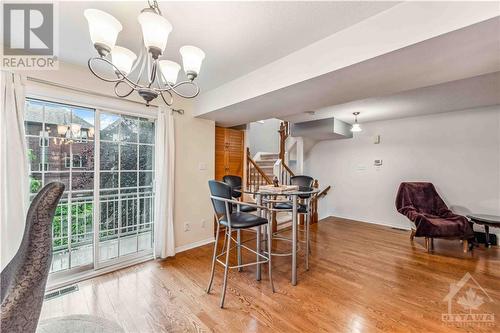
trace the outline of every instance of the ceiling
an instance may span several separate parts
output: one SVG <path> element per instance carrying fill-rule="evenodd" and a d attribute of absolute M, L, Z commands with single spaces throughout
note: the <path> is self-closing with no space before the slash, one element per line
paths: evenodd
<path fill-rule="evenodd" d="M 206 55 L 198 81 L 202 91 L 210 90 L 286 55 L 303 47 L 394 6 L 399 2 L 314 2 L 169 2 L 159 1 L 160 7 L 164 15 L 173 25 L 164 58 L 180 62 L 179 48 L 186 44 L 196 45 L 204 50 Z M 91 42 L 83 12 L 86 8 L 96 8 L 110 13 L 122 23 L 123 29 L 118 38 L 117 45 L 126 47 L 137 53 L 142 44 L 140 27 L 136 19 L 140 10 L 147 6 L 147 1 L 129 1 L 125 4 L 109 1 L 83 2 L 59 2 L 60 59 L 65 62 L 86 66 L 88 58 L 97 55 Z"/>
<path fill-rule="evenodd" d="M 354 119 L 353 112 L 360 112 L 358 119 L 360 123 L 429 114 L 453 111 L 500 104 L 500 72 L 496 72 L 479 76 L 411 90 L 389 95 L 364 99 L 332 106 L 317 110 L 312 114 L 301 113 L 289 116 L 282 117 L 282 119 L 292 122 L 300 122 L 334 117 L 345 122 L 352 123 Z"/>
<path fill-rule="evenodd" d="M 214 120 L 221 126 L 232 126 L 261 119 L 276 118 L 298 122 L 335 116 L 347 122 L 353 122 L 352 112 L 357 111 L 363 112 L 360 121 L 371 121 L 462 109 L 495 104 L 500 104 L 500 81 L 498 77 L 500 70 L 500 19 L 496 17 L 425 41 L 295 84 L 202 115 L 201 117 Z M 316 115 L 312 117 L 305 111 L 316 111 Z"/>

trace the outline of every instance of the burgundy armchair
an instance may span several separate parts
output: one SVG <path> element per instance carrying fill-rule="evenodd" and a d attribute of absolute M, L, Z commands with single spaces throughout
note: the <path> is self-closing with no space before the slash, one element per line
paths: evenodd
<path fill-rule="evenodd" d="M 464 241 L 464 252 L 468 251 L 468 240 L 474 237 L 473 229 L 466 217 L 453 213 L 447 206 L 437 192 L 433 184 L 425 182 L 402 182 L 399 188 L 396 199 L 396 207 L 398 212 L 405 216 L 415 224 L 417 230 L 412 230 L 411 240 L 414 237 L 425 237 L 425 244 L 428 251 L 432 250 L 432 239 L 437 238 L 460 239 Z"/>

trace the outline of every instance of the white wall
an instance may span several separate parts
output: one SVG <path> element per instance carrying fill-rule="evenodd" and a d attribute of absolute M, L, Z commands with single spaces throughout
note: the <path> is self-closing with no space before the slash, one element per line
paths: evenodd
<path fill-rule="evenodd" d="M 332 191 L 319 203 L 320 217 L 335 216 L 404 228 L 410 227 L 407 219 L 396 211 L 394 201 L 399 184 L 403 181 L 428 181 L 433 182 L 440 194 L 453 211 L 463 214 L 473 212 L 500 215 L 500 106 L 362 124 L 363 132 L 355 134 L 353 139 L 319 142 L 311 150 L 306 158 L 306 173 L 318 178 L 321 185 L 332 185 Z M 373 165 L 375 159 L 383 159 L 383 166 L 378 169 Z M 374 135 L 381 135 L 381 144 L 373 144 Z"/>
<path fill-rule="evenodd" d="M 192 245 L 201 244 L 213 239 L 213 210 L 209 199 L 208 180 L 214 178 L 215 168 L 215 122 L 208 120 L 194 118 L 192 114 L 192 101 L 177 98 L 174 103 L 174 108 L 184 108 L 185 115 L 175 115 L 176 162 L 175 167 L 175 194 L 174 223 L 176 247 L 179 251 L 188 248 Z M 29 76 L 65 85 L 107 94 L 113 97 L 113 84 L 104 82 L 94 77 L 87 68 L 79 66 L 61 63 L 58 71 L 42 71 L 24 72 Z M 141 112 L 155 112 L 155 108 L 147 108 L 138 104 L 112 98 L 95 97 L 58 88 L 52 88 L 27 81 L 27 90 L 52 95 L 57 98 L 70 102 L 77 99 L 86 103 L 91 103 L 97 99 L 100 106 L 113 109 Z M 192 230 L 184 232 L 184 225 L 187 221 L 190 225 Z M 132 94 L 133 100 L 142 101 L 136 94 Z M 200 164 L 204 165 L 204 170 L 200 170 Z M 204 228 L 202 223 L 204 219 L 206 223 Z"/>
<path fill-rule="evenodd" d="M 247 125 L 247 140 L 252 156 L 259 152 L 268 152 L 275 153 L 279 152 L 279 136 L 278 132 L 280 128 L 281 120 L 277 119 L 268 119 L 261 122 L 252 122 Z"/>

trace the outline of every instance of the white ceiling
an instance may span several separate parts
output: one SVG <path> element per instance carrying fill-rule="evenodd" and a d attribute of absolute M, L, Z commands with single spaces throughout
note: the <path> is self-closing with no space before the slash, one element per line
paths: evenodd
<path fill-rule="evenodd" d="M 160 1 L 160 7 L 164 15 L 172 24 L 174 28 L 170 35 L 164 58 L 180 62 L 179 48 L 186 44 L 196 45 L 206 51 L 206 57 L 198 80 L 202 91 L 210 90 L 314 42 L 398 4 L 398 2 L 320 2 L 305 1 L 301 2 L 172 2 Z M 82 12 L 87 8 L 95 8 L 103 10 L 115 16 L 123 25 L 123 29 L 118 38 L 117 44 L 129 48 L 137 53 L 141 44 L 141 30 L 136 18 L 141 9 L 147 6 L 147 1 L 122 1 L 118 2 L 106 1 L 84 2 L 59 2 L 60 57 L 62 61 L 85 66 L 89 57 L 96 55 L 89 36 L 87 24 Z"/>
<path fill-rule="evenodd" d="M 332 106 L 317 110 L 312 114 L 301 113 L 289 116 L 282 117 L 282 119 L 292 122 L 300 122 L 333 117 L 352 124 L 354 120 L 353 112 L 361 112 L 357 119 L 361 123 L 429 114 L 453 111 L 500 104 L 500 71 L 471 78 L 448 82 L 428 87 L 420 88 L 389 95 L 364 99 Z"/>
<path fill-rule="evenodd" d="M 324 118 L 334 115 L 345 121 L 352 122 L 352 112 L 360 110 L 363 114 L 363 121 L 370 121 L 418 115 L 424 113 L 455 110 L 500 103 L 499 98 L 500 84 L 497 76 L 489 81 L 490 85 L 484 85 L 480 79 L 462 82 L 454 82 L 500 71 L 500 18 L 495 18 L 436 37 L 326 74 L 231 105 L 203 115 L 201 117 L 214 120 L 221 126 L 233 126 L 261 119 L 278 118 L 297 122 L 315 119 L 304 111 L 318 111 L 317 117 Z"/>

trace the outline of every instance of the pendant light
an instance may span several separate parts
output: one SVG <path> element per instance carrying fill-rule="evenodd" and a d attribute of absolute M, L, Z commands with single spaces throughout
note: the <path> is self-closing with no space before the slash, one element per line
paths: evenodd
<path fill-rule="evenodd" d="M 354 132 L 360 132 L 363 130 L 358 122 L 357 117 L 360 113 L 361 112 L 354 112 L 353 114 L 355 118 L 355 121 L 351 128 L 351 131 Z"/>

